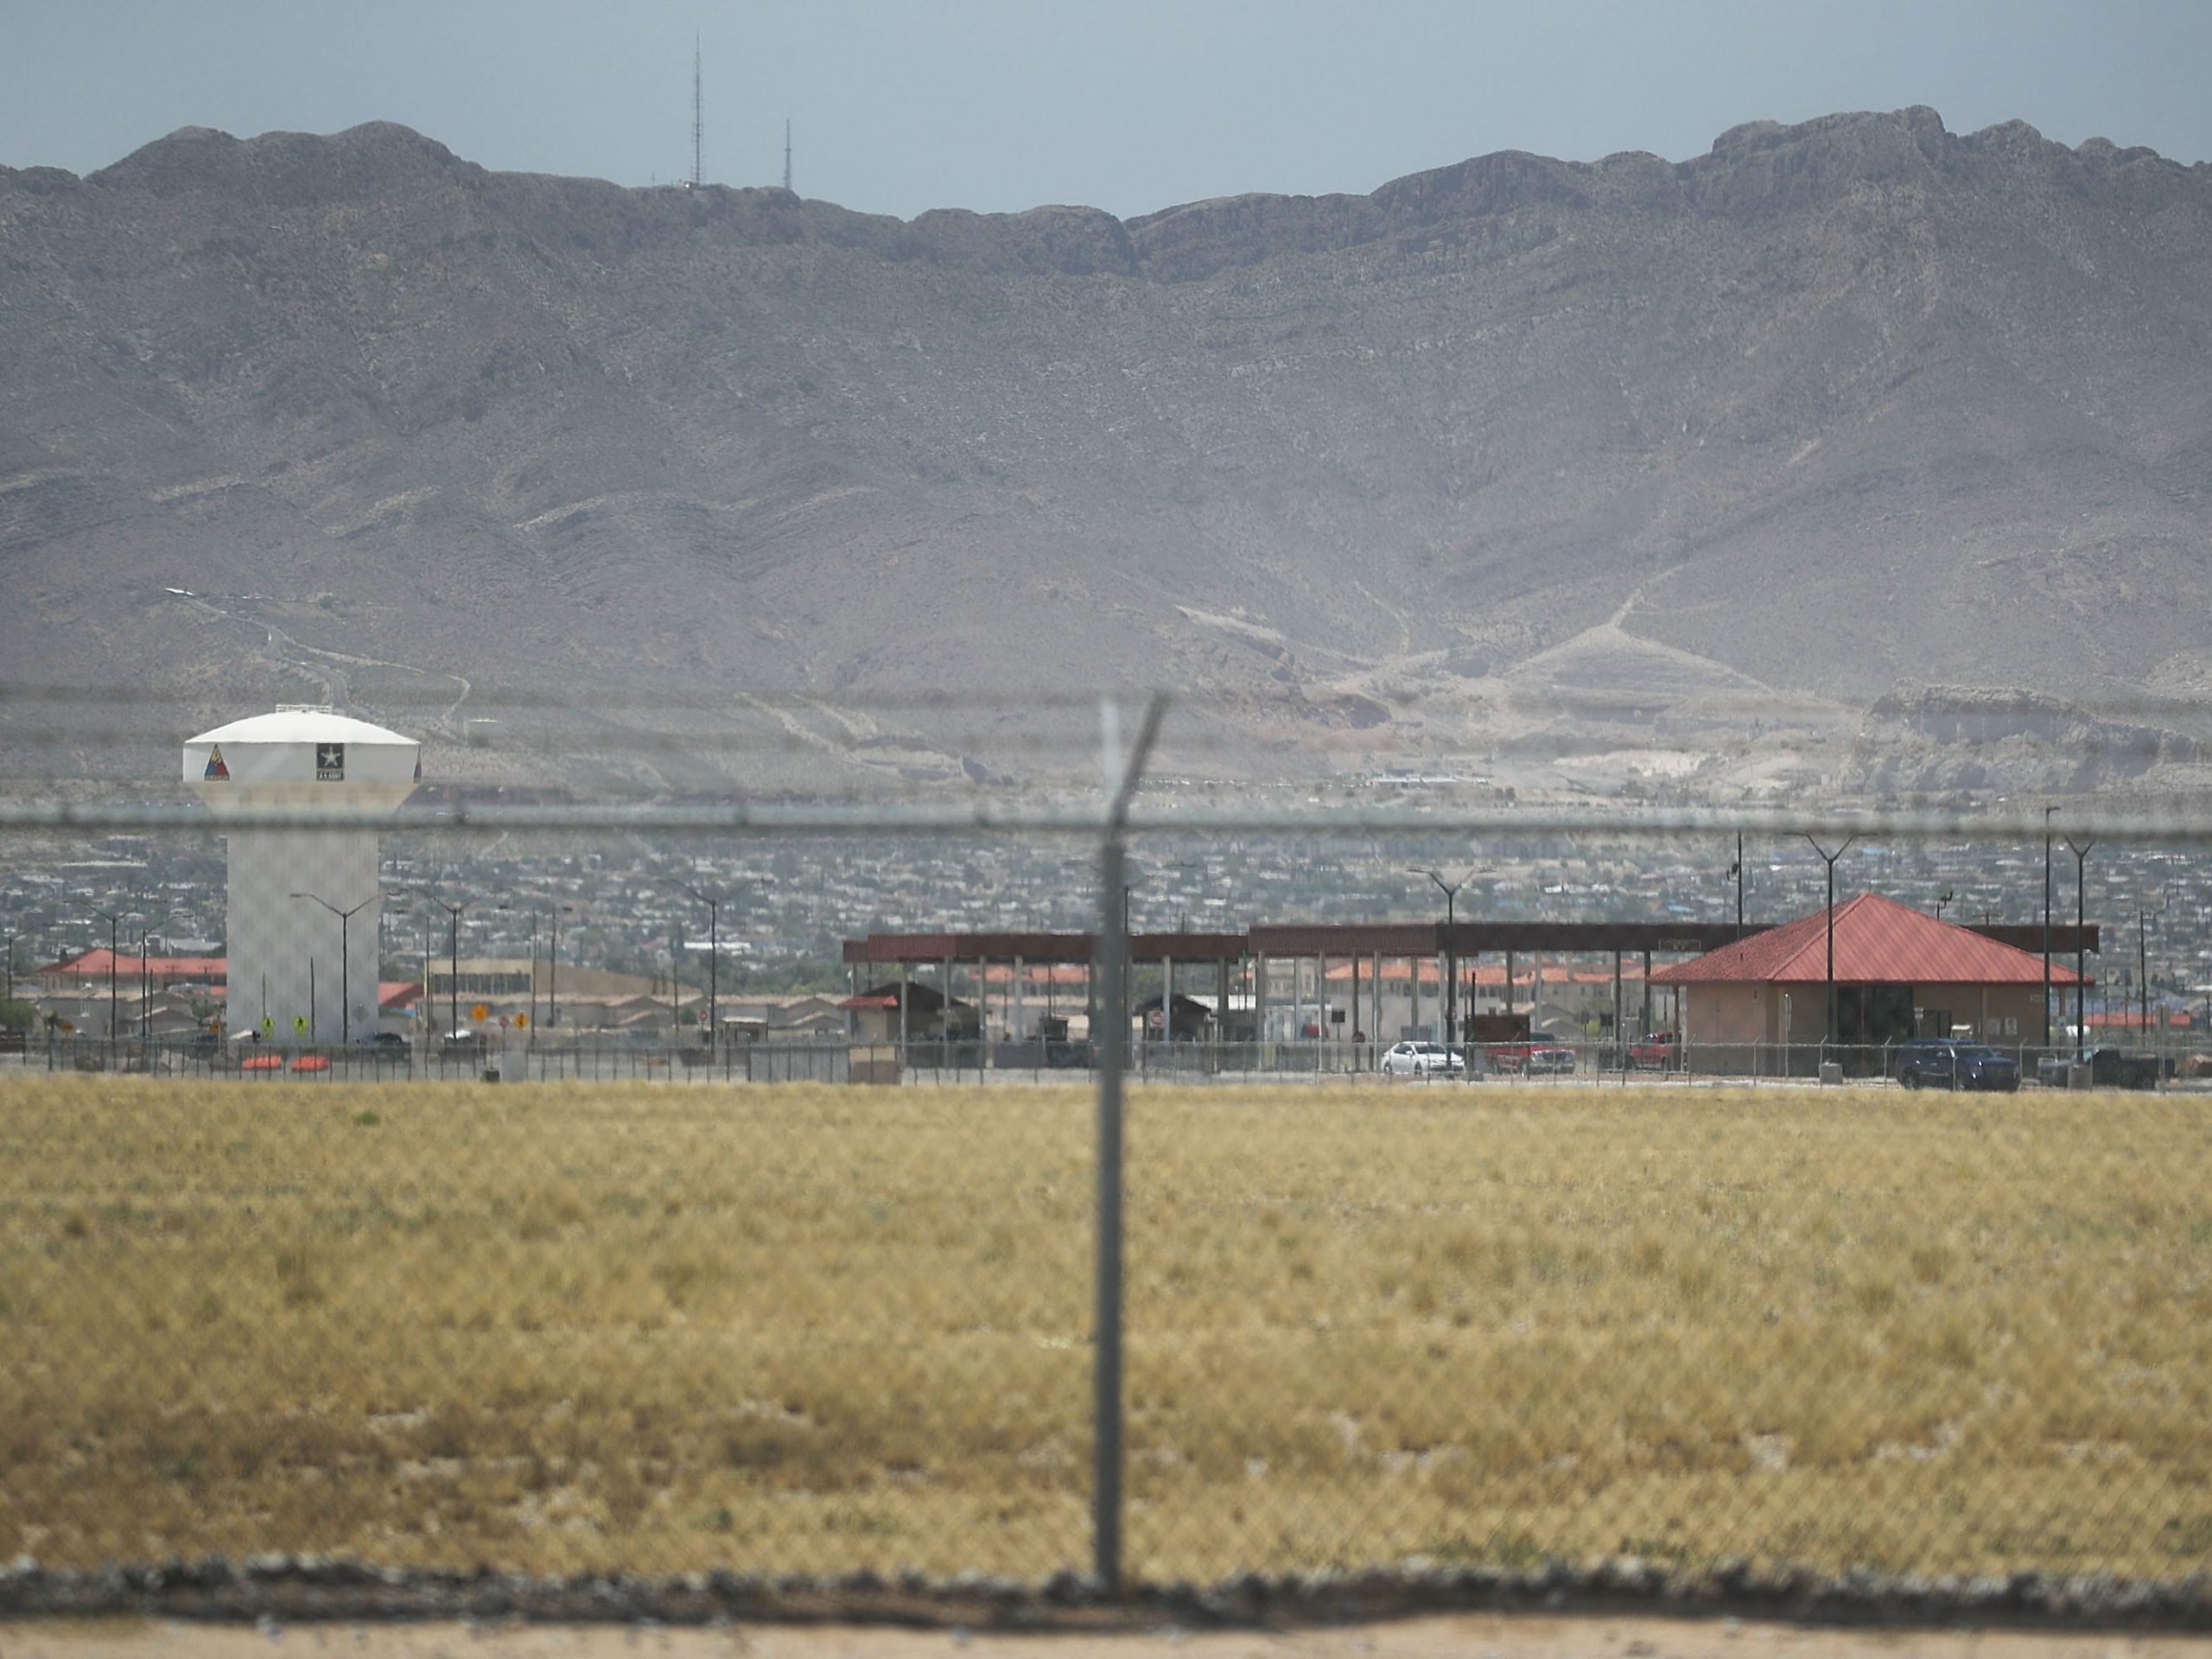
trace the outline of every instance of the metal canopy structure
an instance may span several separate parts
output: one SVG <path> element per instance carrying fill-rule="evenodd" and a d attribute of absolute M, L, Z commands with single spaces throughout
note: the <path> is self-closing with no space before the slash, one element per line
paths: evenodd
<path fill-rule="evenodd" d="M 1160 932 L 1129 935 L 1127 948 L 1129 958 L 1151 963 L 1233 963 L 1249 957 L 1436 956 L 1449 948 L 1462 955 L 1513 952 L 1700 955 L 1736 942 L 1739 930 L 1731 922 L 1568 922 L 1493 920 L 1460 922 L 1449 930 L 1439 922 L 1255 925 L 1242 933 Z M 848 965 L 962 963 L 1090 963 L 1097 957 L 1098 936 L 1091 933 L 901 932 L 844 941 L 841 959 Z M 2053 926 L 2050 936 L 2054 951 L 2100 951 L 2099 924 Z M 1966 930 L 2019 949 L 2039 949 L 2043 936 L 2039 925 L 1991 925 Z M 1745 939 L 1770 931 L 1773 924 L 1743 927 Z"/>
<path fill-rule="evenodd" d="M 1087 964 L 1096 959 L 1098 937 L 1090 933 L 947 932 L 879 934 L 842 943 L 842 960 L 847 964 L 889 964 L 1020 961 L 1038 964 Z M 1248 952 L 1247 935 L 1240 933 L 1153 933 L 1129 936 L 1131 955 L 1151 962 L 1170 957 L 1178 962 L 1235 962 Z"/>

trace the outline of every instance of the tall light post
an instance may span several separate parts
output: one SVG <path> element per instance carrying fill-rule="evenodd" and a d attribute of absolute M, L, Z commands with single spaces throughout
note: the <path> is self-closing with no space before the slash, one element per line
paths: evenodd
<path fill-rule="evenodd" d="M 2052 868 L 2053 838 L 2050 825 L 2050 818 L 2060 809 L 2054 804 L 2044 808 L 2045 818 L 2044 883 L 2042 1047 L 2047 1052 L 2050 1046 Z"/>
<path fill-rule="evenodd" d="M 549 951 L 548 1027 L 557 1027 L 557 982 L 559 918 L 563 913 L 573 913 L 575 906 L 555 904 L 549 906 L 550 936 Z"/>
<path fill-rule="evenodd" d="M 134 911 L 113 912 L 94 908 L 92 914 L 108 922 L 111 931 L 109 975 L 111 998 L 111 1014 L 108 1034 L 111 1049 L 118 1033 L 119 1020 L 119 996 L 117 969 L 119 944 L 119 926 L 121 919 L 138 913 Z"/>
<path fill-rule="evenodd" d="M 350 963 L 349 938 L 351 916 L 384 895 L 379 889 L 351 907 L 342 909 L 320 895 L 310 892 L 291 892 L 289 896 L 295 899 L 305 899 L 313 901 L 340 918 L 341 931 L 341 1046 L 350 1046 Z"/>
<path fill-rule="evenodd" d="M 5 934 L 5 976 L 4 987 L 0 987 L 0 1001 L 12 1006 L 16 1001 L 16 983 L 14 964 L 14 946 L 20 935 L 11 930 Z"/>
<path fill-rule="evenodd" d="M 2085 880 L 2086 856 L 2097 842 L 2094 836 L 2079 845 L 2069 836 L 2064 842 L 2077 860 L 2077 893 L 2075 1018 L 2076 1059 L 2082 1058 L 2086 1051 L 2084 1007 L 2086 967 L 2085 938 Z"/>
<path fill-rule="evenodd" d="M 1830 855 L 1808 834 L 1806 838 L 1827 865 L 1826 1021 L 1822 1059 L 1826 1059 L 1826 1050 L 1836 1043 L 1836 1007 L 1834 972 L 1834 866 L 1837 861 L 1858 837 L 1855 834 L 1848 837 Z"/>
<path fill-rule="evenodd" d="M 474 900 L 467 899 L 456 904 L 429 893 L 420 893 L 419 896 L 447 913 L 449 920 L 449 1021 L 447 1028 L 448 1041 L 458 1030 L 458 920 L 460 916 Z"/>
<path fill-rule="evenodd" d="M 1471 868 L 1455 882 L 1446 882 L 1440 874 L 1433 869 L 1415 867 L 1407 872 L 1427 875 L 1445 895 L 1446 902 L 1445 950 L 1447 977 L 1445 1007 L 1445 1045 L 1448 1050 L 1456 1044 L 1456 1011 L 1457 971 L 1455 927 L 1455 896 L 1476 872 Z"/>
<path fill-rule="evenodd" d="M 1745 923 L 1745 874 L 1742 832 L 1738 832 L 1735 836 L 1735 856 L 1726 873 L 1727 876 L 1734 880 L 1736 891 L 1735 937 L 1738 941 L 1742 939 Z"/>
<path fill-rule="evenodd" d="M 2139 905 L 2139 938 L 2138 996 L 2140 1030 L 2145 1033 L 2143 1040 L 2148 1042 L 2150 1026 L 2149 993 L 2147 974 L 2147 907 Z"/>
<path fill-rule="evenodd" d="M 719 938 L 718 919 L 721 899 L 707 895 L 690 884 L 674 878 L 664 878 L 670 884 L 683 890 L 709 908 L 710 918 L 710 966 L 708 1008 L 708 1043 L 710 1052 L 718 1039 L 719 1031 L 717 1021 Z M 947 999 L 950 1002 L 949 966 L 948 968 Z"/>
<path fill-rule="evenodd" d="M 518 906 L 509 901 L 503 901 L 496 907 L 502 911 L 521 911 L 528 914 L 530 924 L 528 954 L 530 988 L 529 1026 L 533 1034 L 537 1023 L 537 992 L 536 978 L 536 946 L 538 915 L 535 906 Z"/>
<path fill-rule="evenodd" d="M 148 944 L 156 918 L 141 917 L 137 918 L 142 924 L 138 937 L 140 971 L 140 1003 L 139 1035 L 143 1046 L 150 1037 L 150 980 Z"/>

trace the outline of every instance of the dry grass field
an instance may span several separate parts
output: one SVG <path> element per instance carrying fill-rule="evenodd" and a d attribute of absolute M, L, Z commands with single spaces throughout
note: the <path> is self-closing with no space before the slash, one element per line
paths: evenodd
<path fill-rule="evenodd" d="M 1034 1575 L 1087 1560 L 1090 1101 L 1081 1090 L 189 1084 L 33 1076 L 0 1080 L 0 1551 L 62 1564 L 273 1549 L 533 1570 L 965 1567 Z M 2183 1097 L 1484 1086 L 1141 1091 L 1130 1113 L 1130 1563 L 1154 1578 L 1425 1556 L 1510 1562 L 1623 1551 L 1685 1564 L 1729 1557 L 1942 1572 L 2031 1567 L 2170 1577 L 2212 1566 L 2212 1104 Z"/>

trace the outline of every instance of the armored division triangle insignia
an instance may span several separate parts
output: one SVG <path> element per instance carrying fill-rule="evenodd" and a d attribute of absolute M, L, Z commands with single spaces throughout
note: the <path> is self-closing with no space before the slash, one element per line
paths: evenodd
<path fill-rule="evenodd" d="M 230 780 L 230 774 L 219 746 L 212 747 L 203 774 L 203 780 Z"/>

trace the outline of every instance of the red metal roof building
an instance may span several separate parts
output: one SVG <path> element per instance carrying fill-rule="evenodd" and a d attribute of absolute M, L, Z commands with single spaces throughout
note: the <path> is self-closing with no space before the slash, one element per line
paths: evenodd
<path fill-rule="evenodd" d="M 1835 906 L 1833 915 L 1833 982 L 1836 989 L 1835 1041 L 1851 1050 L 1880 1050 L 1916 1036 L 1961 1034 L 2006 1046 L 2043 1043 L 2044 963 L 2040 955 L 1921 912 L 1877 894 L 1863 893 Z M 1826 1036 L 1831 927 L 1824 910 L 1653 973 L 1653 985 L 1675 988 L 1685 1048 L 1731 1051 L 1709 1056 L 1716 1065 L 1739 1062 L 1744 1045 L 1817 1050 Z M 2071 990 L 2077 980 L 2071 966 L 2052 960 L 2049 983 Z"/>
<path fill-rule="evenodd" d="M 142 958 L 135 950 L 112 950 L 103 945 L 33 970 L 43 989 L 58 990 L 80 983 L 105 982 L 111 969 L 118 980 L 138 981 L 142 974 Z M 227 982 L 227 958 L 222 956 L 186 957 L 154 953 L 143 958 L 143 978 L 150 984 L 161 986 L 189 982 L 220 987 Z"/>

